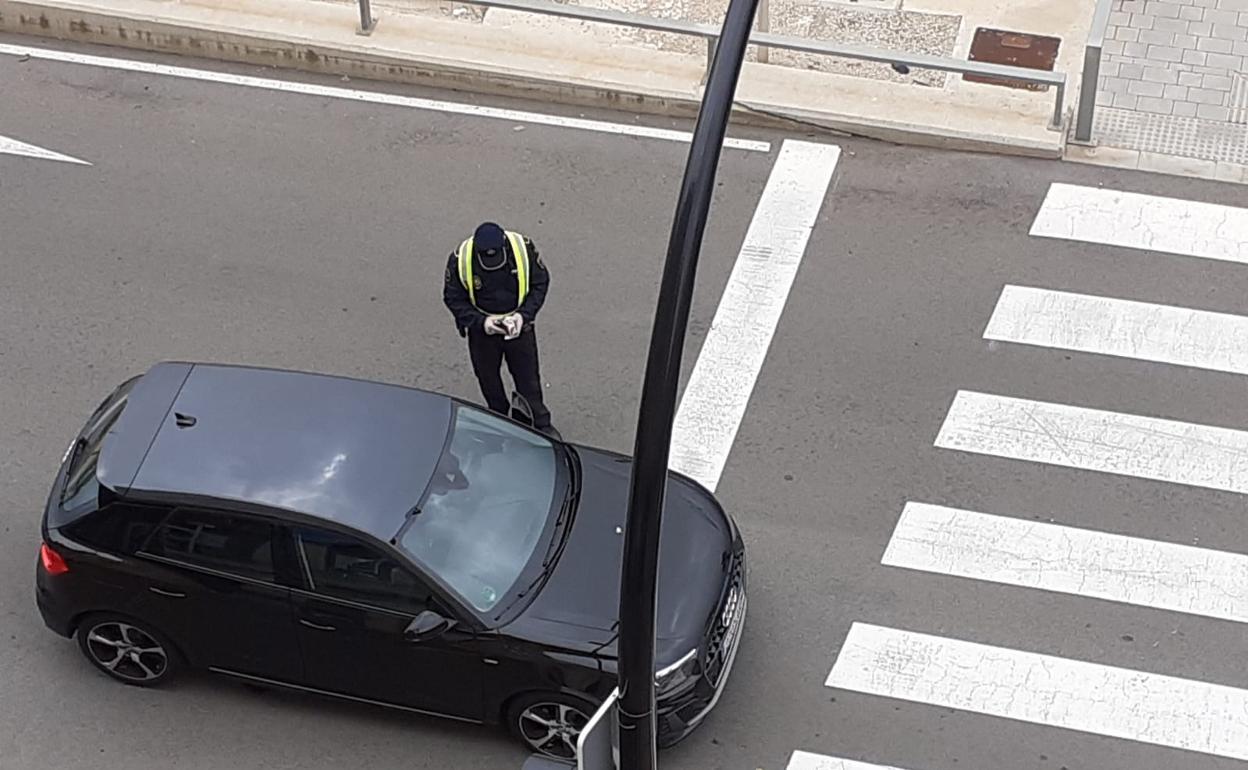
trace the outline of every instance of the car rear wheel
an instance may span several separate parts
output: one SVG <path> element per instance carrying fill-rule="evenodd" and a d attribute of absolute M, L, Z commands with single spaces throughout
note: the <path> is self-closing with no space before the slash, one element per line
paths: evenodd
<path fill-rule="evenodd" d="M 521 696 L 510 704 L 507 714 L 507 722 L 512 733 L 532 752 L 557 759 L 572 760 L 576 759 L 576 747 L 580 733 L 596 710 L 592 703 L 584 699 L 563 693 L 539 692 Z"/>
<path fill-rule="evenodd" d="M 164 683 L 175 674 L 179 666 L 176 652 L 163 635 L 142 621 L 118 615 L 101 615 L 88 616 L 78 627 L 77 638 L 80 649 L 91 664 L 106 674 L 124 683 L 139 686 L 154 686 Z"/>

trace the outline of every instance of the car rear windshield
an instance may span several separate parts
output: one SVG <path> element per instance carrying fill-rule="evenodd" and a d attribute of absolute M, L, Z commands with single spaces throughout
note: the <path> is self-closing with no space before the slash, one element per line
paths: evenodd
<path fill-rule="evenodd" d="M 100 453 L 106 437 L 119 418 L 127 402 L 127 396 L 139 378 L 135 377 L 124 383 L 99 405 L 89 421 L 82 435 L 69 450 L 69 465 L 61 498 L 61 506 L 66 510 L 74 510 L 85 506 L 98 504 L 99 485 L 96 472 Z"/>

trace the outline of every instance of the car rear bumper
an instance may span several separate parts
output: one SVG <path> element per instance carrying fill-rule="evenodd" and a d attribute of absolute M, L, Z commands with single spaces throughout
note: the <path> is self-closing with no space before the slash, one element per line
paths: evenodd
<path fill-rule="evenodd" d="M 46 626 L 55 633 L 67 638 L 72 637 L 73 633 L 71 612 L 62 602 L 58 601 L 55 592 L 50 588 L 46 574 L 40 566 L 36 566 L 37 573 L 35 597 L 37 607 Z"/>

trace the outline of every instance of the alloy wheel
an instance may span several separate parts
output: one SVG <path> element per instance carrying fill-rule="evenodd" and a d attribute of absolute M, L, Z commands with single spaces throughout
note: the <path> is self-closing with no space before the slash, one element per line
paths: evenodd
<path fill-rule="evenodd" d="M 169 668 L 169 656 L 162 644 L 141 628 L 121 621 L 105 621 L 92 626 L 86 633 L 84 648 L 94 663 L 101 668 L 119 678 L 137 683 L 151 682 L 163 676 Z"/>
<path fill-rule="evenodd" d="M 561 759 L 575 759 L 579 735 L 589 720 L 588 716 L 577 707 L 555 702 L 538 702 L 527 707 L 519 715 L 519 731 L 525 742 L 536 752 Z"/>

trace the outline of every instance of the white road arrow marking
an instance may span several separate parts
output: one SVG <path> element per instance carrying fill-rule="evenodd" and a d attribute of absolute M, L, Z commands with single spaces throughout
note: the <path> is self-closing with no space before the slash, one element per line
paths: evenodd
<path fill-rule="evenodd" d="M 86 165 L 93 165 L 86 161 L 62 154 L 0 135 L 0 154 L 8 154 Z"/>

